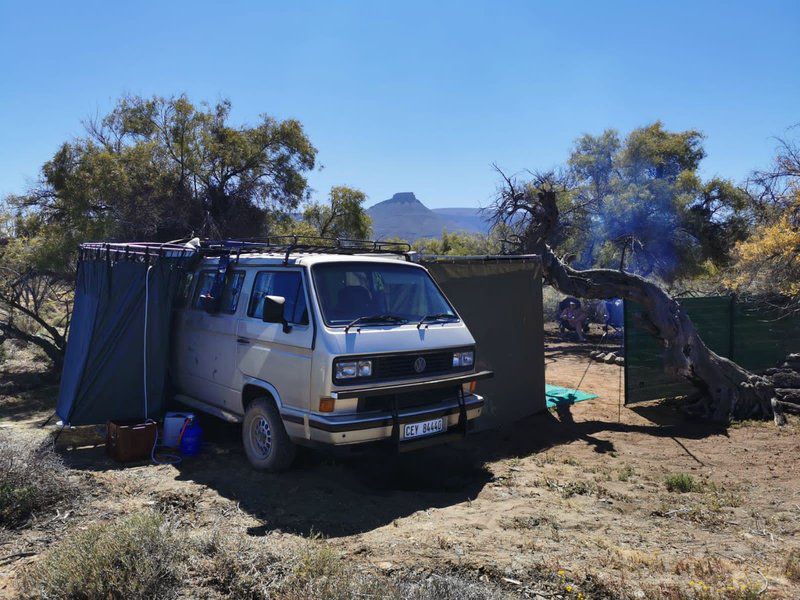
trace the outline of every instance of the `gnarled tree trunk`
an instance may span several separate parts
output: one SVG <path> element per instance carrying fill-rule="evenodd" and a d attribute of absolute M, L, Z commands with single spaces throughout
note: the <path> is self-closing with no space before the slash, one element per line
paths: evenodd
<path fill-rule="evenodd" d="M 521 251 L 541 256 L 544 279 L 564 294 L 583 298 L 602 299 L 617 297 L 640 304 L 642 308 L 642 325 L 663 344 L 665 370 L 690 382 L 699 392 L 698 399 L 692 409 L 716 421 L 727 421 L 733 418 L 772 417 L 775 387 L 768 377 L 756 375 L 710 350 L 702 340 L 689 317 L 676 300 L 672 298 L 658 285 L 639 276 L 622 271 L 606 269 L 575 270 L 555 255 L 547 240 L 558 221 L 558 210 L 555 191 L 541 191 L 528 186 L 518 188 L 513 180 L 505 177 L 505 186 L 500 190 L 494 209 L 495 221 L 504 223 L 516 232 L 510 241 Z"/>

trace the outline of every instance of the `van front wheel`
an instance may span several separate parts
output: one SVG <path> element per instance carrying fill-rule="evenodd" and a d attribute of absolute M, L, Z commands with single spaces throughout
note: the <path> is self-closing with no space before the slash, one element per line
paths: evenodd
<path fill-rule="evenodd" d="M 295 446 L 291 441 L 283 425 L 279 412 L 273 403 L 265 398 L 256 398 L 249 404 L 245 414 L 242 428 L 243 444 L 248 460 L 254 468 L 273 472 L 284 470 L 290 466 L 295 456 Z"/>

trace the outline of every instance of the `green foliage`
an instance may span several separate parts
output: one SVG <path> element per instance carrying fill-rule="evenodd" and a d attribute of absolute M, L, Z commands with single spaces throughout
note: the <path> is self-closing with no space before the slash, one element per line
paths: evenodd
<path fill-rule="evenodd" d="M 723 266 L 729 263 L 733 245 L 747 235 L 749 224 L 747 192 L 728 181 L 716 178 L 703 182 L 697 173 L 704 155 L 702 135 L 699 131 L 668 132 L 659 121 L 633 131 L 622 141 L 615 130 L 608 130 L 598 136 L 585 135 L 577 140 L 569 159 L 566 190 L 559 199 L 562 219 L 553 241 L 560 251 L 576 256 L 576 266 L 586 267 L 599 266 L 617 268 L 624 265 L 626 269 L 644 275 L 653 275 L 667 281 L 703 273 L 711 266 Z"/>
<path fill-rule="evenodd" d="M 691 475 L 684 473 L 669 474 L 665 479 L 665 485 L 668 491 L 684 493 L 700 491 L 702 487 L 702 484 L 696 481 Z"/>
<path fill-rule="evenodd" d="M 443 231 L 441 238 L 432 238 L 420 239 L 413 243 L 413 249 L 423 254 L 430 255 L 473 256 L 491 255 L 502 253 L 503 248 L 501 228 L 494 227 L 488 235 L 460 232 L 451 232 Z M 391 240 L 395 242 L 404 240 Z"/>
<path fill-rule="evenodd" d="M 303 212 L 303 220 L 318 236 L 354 239 L 369 239 L 371 230 L 371 220 L 363 205 L 366 200 L 366 195 L 359 190 L 343 186 L 336 186 L 331 188 L 328 204 L 310 203 Z"/>
<path fill-rule="evenodd" d="M 0 339 L 13 338 L 38 345 L 58 366 L 63 354 L 69 321 L 68 307 L 78 245 L 84 241 L 127 240 L 166 241 L 196 235 L 212 237 L 241 237 L 265 235 L 271 226 L 286 220 L 308 196 L 305 173 L 314 167 L 316 151 L 296 120 L 280 121 L 264 115 L 255 126 L 235 126 L 230 123 L 231 104 L 225 100 L 213 106 L 192 104 L 185 96 L 166 98 L 123 97 L 108 115 L 86 123 L 84 136 L 63 144 L 42 168 L 40 183 L 21 196 L 8 196 L 0 205 Z M 336 198 L 343 194 L 345 203 L 354 201 L 346 188 L 336 188 Z"/>
<path fill-rule="evenodd" d="M 23 572 L 22 591 L 24 597 L 58 599 L 84 598 L 88 600 L 114 598 L 176 598 L 183 575 L 183 562 L 186 557 L 186 545 L 162 515 L 151 511 L 146 511 L 121 519 L 102 524 L 96 524 L 82 531 L 72 532 L 43 557 Z"/>
<path fill-rule="evenodd" d="M 36 254 L 61 260 L 81 242 L 89 240 L 139 239 L 164 241 L 196 234 L 214 236 L 247 236 L 265 234 L 268 214 L 295 210 L 307 194 L 306 172 L 314 167 L 316 152 L 297 120 L 279 121 L 265 115 L 256 126 L 236 126 L 229 124 L 231 105 L 226 100 L 213 106 L 192 104 L 185 96 L 169 98 L 156 97 L 149 99 L 134 96 L 122 98 L 111 112 L 103 118 L 87 123 L 85 136 L 63 144 L 51 160 L 43 166 L 41 183 L 24 196 L 9 198 L 9 204 L 16 209 L 18 237 L 35 241 L 42 251 Z"/>

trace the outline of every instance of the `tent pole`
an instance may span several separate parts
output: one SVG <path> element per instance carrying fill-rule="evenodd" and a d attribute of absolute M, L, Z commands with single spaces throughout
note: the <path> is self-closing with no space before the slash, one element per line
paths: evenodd
<path fill-rule="evenodd" d="M 147 268 L 145 280 L 145 293 L 144 316 L 144 328 L 143 351 L 144 402 L 144 417 L 146 421 L 148 418 L 148 387 L 147 364 L 147 345 L 149 301 L 149 278 L 152 265 L 148 265 Z"/>

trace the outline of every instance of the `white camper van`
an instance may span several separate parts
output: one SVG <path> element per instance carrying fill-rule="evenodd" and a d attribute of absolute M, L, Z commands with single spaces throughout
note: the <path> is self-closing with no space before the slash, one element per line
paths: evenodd
<path fill-rule="evenodd" d="M 476 372 L 476 344 L 466 325 L 424 267 L 411 261 L 408 246 L 378 242 L 306 243 L 295 238 L 287 242 L 239 241 L 205 245 L 199 265 L 186 275 L 179 292 L 171 370 L 180 403 L 242 425 L 242 439 L 248 459 L 256 469 L 279 470 L 291 465 L 296 444 L 338 446 L 383 442 L 403 451 L 462 436 L 481 412 L 484 400 L 474 393 L 476 380 L 492 376 L 491 371 Z"/>

